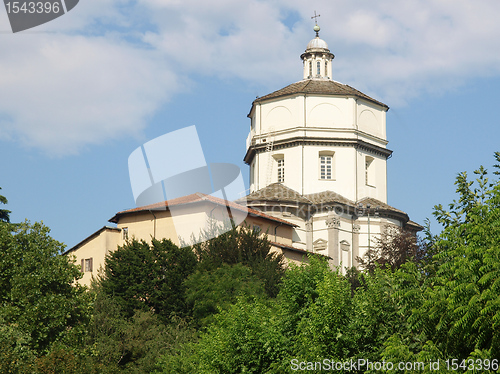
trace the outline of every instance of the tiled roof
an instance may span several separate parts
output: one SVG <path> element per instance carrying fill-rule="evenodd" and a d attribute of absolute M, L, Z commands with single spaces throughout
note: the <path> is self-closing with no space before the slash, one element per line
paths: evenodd
<path fill-rule="evenodd" d="M 378 200 L 373 198 L 367 197 L 368 198 L 364 198 L 357 201 L 356 204 L 361 204 L 366 207 L 368 204 L 372 207 L 370 208 L 374 208 L 378 207 L 378 208 L 383 210 L 390 211 L 406 215 L 406 213 L 389 205 Z"/>
<path fill-rule="evenodd" d="M 254 192 L 239 201 L 255 202 L 256 201 L 270 201 L 268 200 L 283 202 L 306 203 L 310 205 L 311 201 L 294 190 L 287 187 L 280 183 L 272 183 L 264 188 Z"/>
<path fill-rule="evenodd" d="M 254 102 L 255 103 L 261 102 L 270 99 L 297 94 L 315 94 L 326 95 L 349 96 L 358 97 L 372 102 L 382 106 L 387 109 L 390 108 L 385 104 L 372 98 L 348 85 L 343 84 L 332 80 L 325 80 L 307 79 L 289 85 L 281 89 L 261 97 L 257 98 Z"/>
<path fill-rule="evenodd" d="M 290 202 L 314 205 L 338 203 L 347 206 L 350 211 L 356 212 L 359 204 L 363 204 L 363 210 L 370 204 L 370 214 L 377 210 L 386 212 L 400 217 L 404 223 L 419 231 L 424 228 L 420 225 L 411 221 L 406 213 L 383 202 L 374 198 L 366 197 L 354 202 L 348 199 L 343 196 L 332 191 L 325 191 L 311 194 L 303 195 L 294 190 L 287 187 L 280 183 L 274 183 L 250 194 L 245 198 L 240 199 L 240 201 L 245 201 L 250 205 L 258 207 L 257 203 L 261 201 L 280 202 Z"/>
<path fill-rule="evenodd" d="M 260 201 L 270 201 L 289 202 L 309 204 L 339 203 L 350 206 L 354 206 L 354 202 L 332 191 L 325 191 L 317 193 L 302 195 L 296 191 L 287 187 L 281 183 L 273 183 L 263 188 L 254 192 L 240 200 L 252 203 Z"/>
<path fill-rule="evenodd" d="M 329 190 L 321 192 L 305 195 L 313 204 L 339 203 L 349 206 L 353 206 L 354 202 L 346 198 L 341 195 Z"/>
<path fill-rule="evenodd" d="M 312 255 L 325 257 L 331 259 L 329 256 L 315 252 L 312 252 L 297 248 L 287 245 L 275 242 L 270 242 L 271 245 L 279 248 L 299 253 L 306 255 Z"/>
<path fill-rule="evenodd" d="M 161 210 L 170 207 L 188 204 L 207 202 L 223 206 L 228 206 L 232 209 L 235 209 L 244 212 L 248 212 L 249 215 L 263 218 L 288 225 L 293 227 L 298 226 L 294 224 L 282 219 L 268 215 L 255 209 L 245 207 L 244 205 L 218 198 L 210 195 L 199 193 L 189 195 L 165 201 L 145 206 L 134 208 L 116 213 L 109 221 L 116 224 L 121 216 L 141 212 L 148 212 L 152 210 Z"/>
<path fill-rule="evenodd" d="M 409 220 L 405 225 L 406 227 L 409 226 L 411 228 L 415 229 L 419 231 L 423 230 L 424 228 L 423 226 L 413 221 Z"/>

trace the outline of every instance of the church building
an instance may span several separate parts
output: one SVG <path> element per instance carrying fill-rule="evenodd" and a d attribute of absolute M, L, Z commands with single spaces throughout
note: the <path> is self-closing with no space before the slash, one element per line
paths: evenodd
<path fill-rule="evenodd" d="M 320 28 L 317 24 L 314 28 L 317 36 L 309 42 L 304 53 L 300 56 L 303 62 L 303 79 L 253 101 L 249 114 L 250 130 L 246 143 L 245 163 L 250 166 L 250 194 L 242 200 L 250 207 L 296 224 L 293 236 L 293 246 L 311 252 L 319 253 L 330 257 L 334 266 L 350 267 L 358 265 L 356 259 L 372 247 L 376 238 L 387 224 L 401 227 L 416 233 L 423 227 L 411 221 L 406 213 L 387 204 L 387 161 L 393 153 L 387 148 L 386 121 L 387 105 L 347 85 L 335 81 L 332 75 L 334 54 L 330 50 L 326 42 L 319 37 Z"/>
<path fill-rule="evenodd" d="M 117 226 L 105 226 L 66 252 L 69 256 L 74 255 L 84 274 L 80 283 L 88 284 L 104 264 L 105 256 L 130 239 L 146 240 L 167 238 L 181 245 L 180 225 L 174 225 L 174 215 L 187 229 L 198 216 L 205 220 L 213 219 L 215 214 L 222 223 L 230 207 L 232 218 L 242 215 L 239 222 L 267 234 L 275 251 L 283 254 L 288 261 L 301 263 L 310 252 L 328 257 L 332 266 L 339 266 L 343 269 L 358 265 L 357 258 L 362 256 L 375 244 L 374 240 L 387 225 L 401 227 L 414 233 L 422 230 L 422 226 L 410 220 L 406 213 L 387 204 L 387 161 L 393 152 L 387 148 L 386 121 L 387 105 L 347 85 L 335 81 L 332 74 L 334 57 L 325 41 L 319 37 L 320 27 L 315 25 L 316 37 L 309 42 L 304 53 L 300 56 L 303 62 L 303 79 L 253 101 L 249 112 L 250 130 L 246 143 L 245 163 L 250 167 L 250 194 L 233 203 L 211 195 L 197 193 L 116 213 L 109 221 Z"/>

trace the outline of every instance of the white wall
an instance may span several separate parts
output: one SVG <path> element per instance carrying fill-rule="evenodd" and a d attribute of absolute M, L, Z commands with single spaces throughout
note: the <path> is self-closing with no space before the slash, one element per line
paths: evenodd
<path fill-rule="evenodd" d="M 274 155 L 283 154 L 285 161 L 285 185 L 302 194 L 332 190 L 353 201 L 366 197 L 372 197 L 387 202 L 387 177 L 385 156 L 380 156 L 366 150 L 361 149 L 357 152 L 353 146 L 316 145 L 296 146 L 288 148 L 280 148 L 279 143 L 292 139 L 313 139 L 360 140 L 378 147 L 386 148 L 386 113 L 384 108 L 361 99 L 323 95 L 297 95 L 292 97 L 279 98 L 255 104 L 251 114 L 253 126 L 250 136 L 256 145 L 264 145 L 273 141 L 273 149 L 270 155 L 266 152 L 256 153 L 254 160 L 255 172 L 252 178 L 251 191 L 264 188 L 268 184 L 277 182 L 277 166 Z M 321 180 L 319 174 L 319 151 L 334 151 L 334 163 L 335 177 L 331 180 Z M 374 157 L 372 165 L 375 175 L 368 186 L 365 182 L 365 156 Z"/>

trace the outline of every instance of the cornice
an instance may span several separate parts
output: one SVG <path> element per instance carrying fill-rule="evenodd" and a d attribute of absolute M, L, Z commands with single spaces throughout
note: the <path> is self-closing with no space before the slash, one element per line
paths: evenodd
<path fill-rule="evenodd" d="M 308 137 L 294 137 L 286 139 L 274 141 L 273 150 L 277 150 L 299 146 L 334 146 L 351 147 L 371 153 L 375 155 L 384 157 L 387 159 L 391 156 L 393 151 L 376 145 L 374 145 L 360 139 L 333 138 L 315 137 Z M 267 143 L 262 143 L 258 144 L 252 143 L 249 147 L 244 158 L 245 163 L 250 164 L 256 153 L 262 153 L 266 152 Z"/>

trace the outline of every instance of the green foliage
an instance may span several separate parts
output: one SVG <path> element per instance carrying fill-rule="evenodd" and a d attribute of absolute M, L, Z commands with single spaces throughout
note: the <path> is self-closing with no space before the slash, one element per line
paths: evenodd
<path fill-rule="evenodd" d="M 437 251 L 436 260 L 439 265 L 434 281 L 426 290 L 426 302 L 418 314 L 425 322 L 424 329 L 440 339 L 435 342 L 445 354 L 466 359 L 470 353 L 476 350 L 489 350 L 494 357 L 500 357 L 500 182 L 491 183 L 487 177 L 487 170 L 481 166 L 475 173 L 477 177 L 475 183 L 467 180 L 466 172 L 458 175 L 456 183 L 460 198 L 449 205 L 449 211 L 444 211 L 441 206 L 436 207 L 436 217 L 445 227 L 435 244 Z M 495 153 L 496 160 L 500 162 L 500 153 Z"/>
<path fill-rule="evenodd" d="M 266 373 L 273 362 L 279 362 L 283 359 L 278 348 L 282 346 L 278 340 L 280 336 L 276 334 L 277 321 L 274 316 L 275 310 L 269 305 L 256 299 L 251 301 L 240 300 L 215 317 L 216 321 L 201 338 L 197 351 L 199 366 L 195 372 L 212 374 L 219 373 Z"/>
<path fill-rule="evenodd" d="M 158 241 L 153 239 L 151 246 L 144 241 L 133 240 L 108 255 L 105 260 L 106 265 L 101 285 L 105 293 L 118 299 L 120 307 L 127 317 L 131 317 L 137 310 L 151 311 L 158 315 L 166 321 L 172 314 L 185 315 L 189 312 L 185 300 L 185 287 L 183 283 L 188 276 L 194 271 L 196 264 L 196 257 L 190 248 L 180 248 L 169 240 Z"/>
<path fill-rule="evenodd" d="M 413 279 L 413 290 L 406 289 L 407 296 L 402 300 L 408 324 L 395 339 L 406 339 L 403 344 L 414 357 L 437 352 L 444 358 L 465 359 L 478 352 L 491 358 L 500 358 L 500 183 L 488 181 L 486 168 L 481 167 L 474 172 L 477 176 L 476 181 L 468 181 L 466 173 L 459 173 L 456 182 L 459 198 L 449 205 L 449 210 L 444 210 L 441 205 L 435 207 L 435 215 L 444 228 L 440 235 L 432 238 L 433 249 L 436 254 L 420 274 L 420 279 Z M 389 340 L 385 349 L 385 354 L 394 354 L 397 345 L 401 346 L 398 340 Z M 408 269 L 398 272 L 400 278 L 408 274 Z M 500 153 L 495 153 L 496 160 L 500 162 Z M 419 274 L 414 269 L 412 274 Z"/>
<path fill-rule="evenodd" d="M 299 321 L 307 315 L 305 311 L 313 304 L 319 295 L 318 286 L 329 271 L 327 260 L 312 255 L 309 259 L 309 263 L 301 266 L 292 265 L 285 274 L 278 298 L 282 308 L 282 312 L 287 319 L 285 323 L 287 334 L 293 334 L 298 326 Z"/>
<path fill-rule="evenodd" d="M 186 289 L 186 299 L 188 303 L 192 308 L 193 317 L 201 326 L 205 326 L 213 321 L 213 315 L 217 314 L 219 309 L 223 310 L 228 308 L 228 306 L 236 302 L 238 296 L 247 298 L 252 296 L 259 297 L 265 297 L 265 292 L 262 283 L 257 276 L 253 275 L 250 268 L 241 264 L 230 265 L 224 264 L 219 268 L 207 271 L 197 271 L 189 276 L 185 283 Z"/>
<path fill-rule="evenodd" d="M 380 237 L 375 237 L 373 247 L 365 253 L 363 257 L 358 259 L 361 268 L 368 271 L 373 272 L 376 267 L 388 267 L 394 270 L 400 267 L 405 263 L 410 260 L 418 263 L 422 263 L 426 261 L 431 257 L 426 245 L 418 237 L 415 233 L 396 226 L 388 225 L 382 230 Z"/>
<path fill-rule="evenodd" d="M 435 215 L 445 228 L 439 236 L 427 235 L 425 251 L 420 253 L 413 238 L 401 232 L 388 233 L 379 247 L 379 258 L 367 272 L 350 269 L 345 277 L 329 267 L 327 261 L 317 256 L 309 257 L 309 264 L 282 269 L 283 259 L 270 253 L 270 243 L 251 230 L 234 228 L 192 248 L 179 248 L 169 241 L 138 242 L 133 241 L 109 255 L 104 277 L 92 292 L 84 295 L 81 288 L 71 286 L 80 273 L 75 265 L 60 255 L 63 247 L 48 236 L 48 230 L 41 225 L 21 224 L 18 228 L 2 222 L 0 229 L 0 373 L 168 373 L 257 373 L 278 374 L 290 372 L 292 358 L 313 362 L 324 358 L 345 361 L 363 358 L 375 362 L 426 362 L 424 373 L 447 373 L 445 359 L 492 359 L 500 357 L 500 182 L 488 180 L 486 168 L 480 167 L 475 182 L 468 181 L 465 172 L 458 175 L 456 184 L 459 197 L 447 209 L 437 205 Z M 431 370 L 428 363 L 441 361 L 440 370 Z M 93 302 L 92 317 L 87 324 L 89 299 Z M 193 316 L 196 323 L 190 325 L 181 316 Z M 495 156 L 500 170 L 500 152 Z M 415 372 L 395 369 L 389 372 Z"/>
<path fill-rule="evenodd" d="M 197 255 L 200 263 L 199 268 L 203 270 L 217 269 L 224 264 L 233 265 L 239 263 L 247 266 L 251 269 L 253 274 L 263 281 L 266 292 L 271 297 L 275 297 L 279 290 L 278 286 L 284 273 L 284 259 L 283 255 L 271 252 L 271 245 L 266 236 L 262 236 L 259 231 L 250 229 L 245 227 L 234 227 L 230 228 L 225 226 L 223 227 L 212 227 L 212 239 L 198 243 L 193 246 L 193 250 Z"/>
<path fill-rule="evenodd" d="M 30 339 L 28 335 L 22 332 L 14 325 L 0 324 L 0 373 L 25 374 L 32 374 L 35 370 L 35 352 L 33 352 L 29 345 Z"/>
<path fill-rule="evenodd" d="M 56 346 L 47 355 L 40 357 L 36 360 L 37 364 L 37 374 L 68 374 L 93 373 L 97 374 L 98 372 L 92 370 L 87 363 L 81 361 L 83 361 L 73 349 L 62 346 Z M 85 367 L 81 365 L 86 364 Z"/>
<path fill-rule="evenodd" d="M 348 344 L 350 337 L 347 330 L 353 309 L 350 294 L 350 287 L 347 281 L 336 272 L 329 271 L 325 273 L 323 277 L 317 285 L 316 290 L 318 294 L 314 301 L 303 311 L 303 315 L 308 317 L 302 319 L 299 324 L 295 346 L 295 351 L 299 357 L 303 358 L 309 361 L 326 357 L 333 359 L 342 359 L 348 356 L 349 352 Z"/>
<path fill-rule="evenodd" d="M 148 373 L 156 371 L 158 358 L 162 355 L 175 353 L 179 350 L 179 346 L 194 339 L 195 333 L 181 318 L 173 317 L 166 326 L 152 312 L 137 310 L 131 318 L 126 318 L 120 307 L 119 299 L 108 296 L 97 288 L 92 319 L 89 325 L 87 341 L 85 343 L 84 354 L 91 358 L 89 365 L 95 368 L 98 373 Z"/>
<path fill-rule="evenodd" d="M 85 321 L 87 309 L 85 302 L 84 289 L 73 284 L 81 275 L 77 266 L 66 256 L 61 256 L 64 246 L 50 237 L 48 228 L 39 223 L 32 224 L 26 222 L 15 226 L 4 224 L 0 225 L 0 319 L 4 320 L 7 325 L 17 326 L 18 330 L 30 336 L 29 344 L 31 348 L 40 353 L 48 350 L 53 342 L 67 339 L 72 334 L 75 338 L 79 333 L 80 322 Z"/>
<path fill-rule="evenodd" d="M 4 209 L 0 209 L 0 223 L 3 222 L 9 223 L 10 221 L 10 215 L 11 211 Z M 4 196 L 0 195 L 0 204 L 7 204 L 8 202 L 8 201 Z M 0 189 L 1 191 L 1 186 Z"/>

